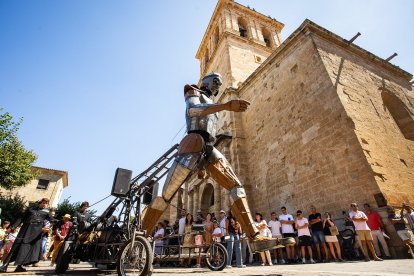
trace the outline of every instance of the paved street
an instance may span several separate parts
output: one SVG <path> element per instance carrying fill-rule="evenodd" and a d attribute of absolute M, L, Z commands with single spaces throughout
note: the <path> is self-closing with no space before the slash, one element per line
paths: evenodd
<path fill-rule="evenodd" d="M 235 276 L 244 275 L 242 276 L 259 275 L 274 276 L 281 275 L 285 276 L 300 275 L 312 276 L 343 275 L 383 276 L 396 275 L 414 275 L 414 260 L 410 259 L 404 260 L 388 260 L 381 262 L 356 262 L 317 264 L 312 264 L 300 265 L 302 264 L 267 266 L 263 267 L 259 266 L 251 266 L 244 269 L 233 268 L 224 270 L 220 272 L 213 272 L 208 269 L 198 269 L 190 268 L 186 269 L 180 268 L 157 268 L 153 275 L 178 276 L 194 275 L 198 273 L 202 273 L 206 275 L 216 275 L 220 274 L 226 276 Z M 77 265 L 71 265 L 71 269 L 65 274 L 70 275 L 117 275 L 116 271 L 107 271 L 103 265 L 102 268 L 93 268 L 89 263 L 82 263 Z M 28 267 L 28 271 L 24 273 L 12 273 L 15 267 L 10 266 L 8 275 L 54 275 L 54 271 L 49 265 L 50 261 L 40 262 L 40 267 Z"/>

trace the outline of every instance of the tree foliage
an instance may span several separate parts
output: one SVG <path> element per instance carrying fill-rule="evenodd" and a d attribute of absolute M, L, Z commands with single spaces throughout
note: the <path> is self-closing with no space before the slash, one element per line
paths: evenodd
<path fill-rule="evenodd" d="M 39 175 L 40 171 L 32 172 L 32 166 L 37 159 L 37 156 L 33 150 L 27 150 L 17 138 L 17 131 L 24 118 L 22 118 L 17 122 L 12 121 L 13 117 L 7 112 L 0 115 L 0 187 L 10 190 L 16 187 L 24 186 Z M 0 111 L 4 110 L 0 107 Z"/>
<path fill-rule="evenodd" d="M 8 221 L 12 223 L 13 223 L 18 219 L 22 217 L 27 208 L 27 202 L 24 197 L 20 196 L 17 192 L 14 196 L 12 194 L 4 195 L 0 192 L 0 207 L 2 211 L 1 213 L 1 217 L 2 221 Z"/>
<path fill-rule="evenodd" d="M 68 214 L 72 216 L 76 211 L 80 211 L 81 209 L 81 202 L 75 202 L 73 203 L 69 202 L 69 199 L 64 199 L 62 203 L 58 204 L 57 208 L 56 209 L 56 216 L 55 214 L 56 219 L 60 220 L 66 214 Z M 93 221 L 96 217 L 96 215 L 95 215 L 97 211 L 92 209 L 87 209 L 87 213 L 89 213 Z"/>

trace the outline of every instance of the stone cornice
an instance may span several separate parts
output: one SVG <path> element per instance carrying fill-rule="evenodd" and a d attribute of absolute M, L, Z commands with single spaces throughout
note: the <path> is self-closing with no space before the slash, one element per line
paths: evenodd
<path fill-rule="evenodd" d="M 211 35 L 213 31 L 214 25 L 218 18 L 223 8 L 227 6 L 249 15 L 262 21 L 268 24 L 276 27 L 280 30 L 283 30 L 284 24 L 276 20 L 271 18 L 251 9 L 231 0 L 219 0 L 216 6 L 213 14 L 208 25 L 198 50 L 196 54 L 196 59 L 200 59 L 202 55 L 202 50 L 206 47 L 204 46 L 208 43 L 208 39 Z"/>
<path fill-rule="evenodd" d="M 297 40 L 301 37 L 310 34 L 321 38 L 328 42 L 332 43 L 343 49 L 356 55 L 370 63 L 372 63 L 386 70 L 392 74 L 406 81 L 410 81 L 413 77 L 413 75 L 396 66 L 373 54 L 354 44 L 349 44 L 347 40 L 335 34 L 307 19 L 293 32 L 260 66 L 237 88 L 241 92 L 242 89 L 251 83 L 258 74 L 266 67 L 273 62 L 274 59 L 286 51 Z"/>

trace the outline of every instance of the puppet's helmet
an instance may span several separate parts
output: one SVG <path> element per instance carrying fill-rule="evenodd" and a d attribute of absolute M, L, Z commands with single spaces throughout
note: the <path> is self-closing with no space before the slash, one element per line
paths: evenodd
<path fill-rule="evenodd" d="M 202 79 L 201 86 L 202 87 L 203 87 L 213 94 L 215 97 L 218 93 L 219 89 L 222 84 L 222 77 L 219 73 L 213 72 L 208 74 Z"/>

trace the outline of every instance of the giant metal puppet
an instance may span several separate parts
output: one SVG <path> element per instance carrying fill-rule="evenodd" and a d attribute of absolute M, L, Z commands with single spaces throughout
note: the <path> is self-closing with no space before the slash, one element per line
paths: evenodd
<path fill-rule="evenodd" d="M 217 96 L 219 89 L 222 84 L 222 78 L 220 74 L 212 72 L 204 77 L 200 89 L 195 85 L 186 85 L 184 88 L 184 95 L 186 103 L 186 112 L 187 134 L 180 143 L 178 150 L 178 154 L 171 167 L 162 191 L 162 197 L 156 197 L 151 203 L 148 208 L 142 223 L 142 228 L 149 233 L 167 207 L 167 202 L 170 202 L 177 191 L 191 173 L 198 169 L 205 170 L 218 183 L 229 191 L 232 204 L 231 208 L 248 237 L 255 238 L 259 232 L 253 222 L 247 202 L 245 191 L 230 165 L 222 153 L 213 146 L 216 134 L 218 116 L 217 112 L 226 110 L 236 112 L 244 112 L 250 104 L 247 100 L 232 100 L 223 104 L 214 103 L 212 97 Z"/>

